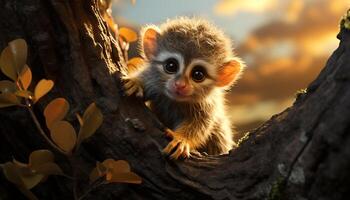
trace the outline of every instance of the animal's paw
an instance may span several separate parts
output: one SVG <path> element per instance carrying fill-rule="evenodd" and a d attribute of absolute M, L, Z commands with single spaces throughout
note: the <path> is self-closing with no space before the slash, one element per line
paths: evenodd
<path fill-rule="evenodd" d="M 138 79 L 136 78 L 131 77 L 127 76 L 124 76 L 122 79 L 124 83 L 124 89 L 127 96 L 131 96 L 132 94 L 136 94 L 137 97 L 143 97 L 143 89 L 142 85 Z"/>
<path fill-rule="evenodd" d="M 173 139 L 175 134 L 175 132 L 168 128 L 165 129 L 165 134 L 168 138 Z"/>
<path fill-rule="evenodd" d="M 192 149 L 190 143 L 184 139 L 180 139 L 175 137 L 164 149 L 163 152 L 164 152 L 169 155 L 171 159 L 185 158 L 189 158 L 191 155 L 191 151 Z"/>

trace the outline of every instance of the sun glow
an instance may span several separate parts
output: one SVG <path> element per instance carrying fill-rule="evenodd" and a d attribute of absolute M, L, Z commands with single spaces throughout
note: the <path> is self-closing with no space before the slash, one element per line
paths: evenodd
<path fill-rule="evenodd" d="M 214 7 L 214 11 L 216 14 L 223 15 L 233 15 L 240 11 L 251 12 L 261 12 L 266 11 L 273 8 L 276 4 L 276 0 L 247 0 L 243 1 L 239 0 L 222 0 Z"/>

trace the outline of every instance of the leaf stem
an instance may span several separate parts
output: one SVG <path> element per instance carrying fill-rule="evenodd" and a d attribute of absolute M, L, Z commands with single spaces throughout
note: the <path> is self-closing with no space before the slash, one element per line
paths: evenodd
<path fill-rule="evenodd" d="M 36 126 L 40 133 L 45 139 L 54 149 L 63 154 L 67 155 L 67 153 L 54 144 L 48 137 L 43 130 L 36 116 L 33 111 L 32 107 L 31 107 L 29 102 L 27 101 L 29 100 L 26 100 L 27 108 Z"/>
<path fill-rule="evenodd" d="M 53 148 L 59 152 L 63 154 L 67 155 L 69 154 L 61 149 L 50 140 L 45 133 L 40 124 L 32 108 L 32 105 L 30 101 L 26 98 L 24 98 L 25 100 L 25 105 L 24 105 L 28 110 L 36 126 L 40 133 Z M 19 78 L 18 79 L 17 82 L 18 86 L 21 90 L 25 90 L 23 86 L 23 84 L 20 78 Z M 19 77 L 19 74 L 18 75 L 18 76 Z"/>

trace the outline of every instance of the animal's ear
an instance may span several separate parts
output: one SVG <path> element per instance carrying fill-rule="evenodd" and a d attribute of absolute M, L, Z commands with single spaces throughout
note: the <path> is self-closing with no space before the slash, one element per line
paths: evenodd
<path fill-rule="evenodd" d="M 157 49 L 157 39 L 158 39 L 160 35 L 159 30 L 156 26 L 152 26 L 144 28 L 142 35 L 142 44 L 143 50 L 145 54 L 146 58 L 150 59 L 150 58 L 154 57 L 154 55 Z"/>
<path fill-rule="evenodd" d="M 227 62 L 221 67 L 219 69 L 216 86 L 221 87 L 229 86 L 234 83 L 234 82 L 239 76 L 241 72 L 243 67 L 243 63 L 241 61 L 234 59 Z"/>

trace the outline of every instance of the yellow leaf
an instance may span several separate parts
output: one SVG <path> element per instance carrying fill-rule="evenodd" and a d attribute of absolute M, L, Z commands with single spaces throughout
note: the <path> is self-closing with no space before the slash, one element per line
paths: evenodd
<path fill-rule="evenodd" d="M 83 120 L 81 116 L 78 114 L 80 113 L 76 113 L 76 116 L 78 120 L 80 126 L 84 125 L 83 124 Z"/>
<path fill-rule="evenodd" d="M 36 85 L 34 93 L 35 98 L 35 102 L 37 102 L 39 99 L 50 91 L 54 85 L 53 81 L 44 79 L 42 79 L 42 81 L 41 79 L 37 85 Z"/>
<path fill-rule="evenodd" d="M 129 43 L 131 42 L 135 42 L 137 39 L 137 33 L 134 31 L 128 28 L 124 27 L 123 27 L 119 29 L 119 36 L 123 37 L 124 40 Z"/>
<path fill-rule="evenodd" d="M 25 196 L 30 200 L 38 200 L 38 198 L 29 190 L 23 185 L 24 186 L 17 186 L 17 188 L 21 191 L 24 196 Z"/>
<path fill-rule="evenodd" d="M 9 47 L 7 47 L 2 51 L 0 59 L 0 63 L 1 71 L 8 77 L 15 81 L 17 80 L 17 78 L 18 74 L 16 70 L 14 61 L 13 60 L 13 56 L 11 51 Z"/>
<path fill-rule="evenodd" d="M 21 82 L 24 90 L 27 90 L 31 83 L 32 79 L 32 73 L 29 67 L 27 66 L 29 65 L 25 65 L 20 75 L 19 74 L 19 79 Z"/>
<path fill-rule="evenodd" d="M 32 152 L 29 157 L 29 167 L 34 170 L 38 169 L 36 168 L 46 163 L 49 163 L 54 161 L 54 156 L 52 152 L 48 150 L 44 149 L 40 150 L 37 150 Z"/>
<path fill-rule="evenodd" d="M 34 96 L 32 92 L 24 90 L 19 90 L 14 93 L 14 94 L 19 97 L 27 98 L 28 99 L 32 99 Z"/>
<path fill-rule="evenodd" d="M 44 177 L 44 175 L 42 174 L 33 173 L 27 174 L 22 173 L 21 175 L 20 173 L 20 176 L 24 184 L 25 188 L 30 189 L 31 189 L 39 183 L 41 182 L 41 181 Z"/>
<path fill-rule="evenodd" d="M 131 72 L 135 71 L 141 67 L 144 62 L 145 61 L 141 58 L 139 57 L 135 57 L 131 59 L 127 62 L 128 71 Z"/>
<path fill-rule="evenodd" d="M 34 173 L 33 170 L 31 170 L 28 166 L 30 165 L 25 166 L 21 165 L 16 165 L 18 168 L 20 177 L 25 176 L 26 176 L 30 175 Z"/>
<path fill-rule="evenodd" d="M 17 70 L 17 74 L 21 74 L 23 69 L 25 66 L 27 58 L 27 44 L 25 40 L 23 39 L 16 39 L 10 42 L 9 43 L 9 47 L 12 53 L 13 57 L 13 62 L 15 65 L 15 69 Z"/>
<path fill-rule="evenodd" d="M 97 168 L 94 168 L 90 173 L 89 177 L 90 183 L 94 182 L 95 181 L 99 178 L 101 177 L 99 173 L 98 172 Z"/>
<path fill-rule="evenodd" d="M 119 172 L 130 172 L 130 166 L 127 161 L 123 160 L 117 160 L 119 161 L 115 161 L 113 164 L 113 169 L 114 169 Z"/>
<path fill-rule="evenodd" d="M 109 179 L 106 178 L 108 182 L 126 183 L 139 184 L 143 183 L 142 182 L 142 179 L 136 174 L 132 172 L 126 172 L 120 173 L 116 171 L 112 171 Z M 107 175 L 108 177 L 108 174 Z"/>
<path fill-rule="evenodd" d="M 112 178 L 112 174 L 111 171 L 113 170 L 113 166 L 116 161 L 113 159 L 107 159 L 103 161 L 102 165 L 106 168 L 107 172 L 106 176 L 106 180 L 110 180 Z"/>
<path fill-rule="evenodd" d="M 22 167 L 17 165 L 17 164 L 9 162 L 8 162 L 4 164 L 3 168 L 3 172 L 7 180 L 8 180 L 17 186 L 18 189 L 27 197 L 32 200 L 37 200 L 37 199 L 34 194 L 29 191 L 29 189 L 33 187 L 40 182 L 40 177 L 43 175 L 36 175 L 30 174 L 30 171 L 26 170 L 20 170 L 22 169 L 26 169 L 26 167 Z"/>
<path fill-rule="evenodd" d="M 16 90 L 16 86 L 14 82 L 7 80 L 4 80 L 0 81 L 0 93 L 14 93 Z"/>
<path fill-rule="evenodd" d="M 80 129 L 79 133 L 79 137 L 78 142 L 80 142 L 85 139 L 93 135 L 97 129 L 101 126 L 103 120 L 103 116 L 100 110 L 97 108 L 95 103 L 93 103 L 89 105 L 89 106 L 86 110 L 83 115 L 83 124 Z"/>
<path fill-rule="evenodd" d="M 130 166 L 127 161 L 123 160 L 117 160 L 117 161 L 113 159 L 109 158 L 109 159 L 104 160 L 102 163 L 103 166 L 108 169 L 115 169 L 120 172 L 130 172 Z"/>
<path fill-rule="evenodd" d="M 28 164 L 24 163 L 21 162 L 16 160 L 17 159 L 13 159 L 13 163 L 19 167 L 20 168 L 28 168 Z"/>
<path fill-rule="evenodd" d="M 116 161 L 112 159 L 107 159 L 102 163 L 107 169 L 106 180 L 110 182 L 115 182 L 130 183 L 134 183 L 136 184 L 141 183 L 141 178 L 137 175 L 134 173 L 130 171 L 130 165 L 124 160 L 120 160 Z"/>
<path fill-rule="evenodd" d="M 19 105 L 20 103 L 15 94 L 9 93 L 1 93 L 0 96 L 0 108 L 16 105 Z"/>
<path fill-rule="evenodd" d="M 102 165 L 108 169 L 112 169 L 113 167 L 114 162 L 117 162 L 113 159 L 109 158 L 110 159 L 105 159 L 102 163 Z"/>
<path fill-rule="evenodd" d="M 104 165 L 99 162 L 98 163 L 97 161 L 96 166 L 91 172 L 89 176 L 90 182 L 91 183 L 95 181 L 99 178 L 105 175 L 107 170 L 107 169 Z"/>
<path fill-rule="evenodd" d="M 58 121 L 52 125 L 50 131 L 52 140 L 62 149 L 67 152 L 71 152 L 74 147 L 76 143 L 76 133 L 73 127 L 69 122 L 65 121 Z"/>
<path fill-rule="evenodd" d="M 46 124 L 49 129 L 51 128 L 52 124 L 53 124 L 58 121 L 60 121 L 65 117 L 69 110 L 69 103 L 63 98 L 57 98 L 53 100 L 45 107 L 44 114 L 46 120 Z"/>
<path fill-rule="evenodd" d="M 11 162 L 6 162 L 3 166 L 3 172 L 7 180 L 17 185 L 23 185 L 22 179 L 20 178 L 18 166 L 17 166 Z"/>
<path fill-rule="evenodd" d="M 112 170 L 109 170 L 106 175 L 106 179 L 109 183 L 111 181 L 113 174 Z"/>
<path fill-rule="evenodd" d="M 104 175 L 107 171 L 107 169 L 102 163 L 98 162 L 96 164 L 96 169 L 97 169 L 99 174 Z"/>
<path fill-rule="evenodd" d="M 57 164 L 52 162 L 47 162 L 49 163 L 45 163 L 39 166 L 35 169 L 35 172 L 40 174 L 47 175 L 62 175 L 64 174 L 62 170 Z"/>

